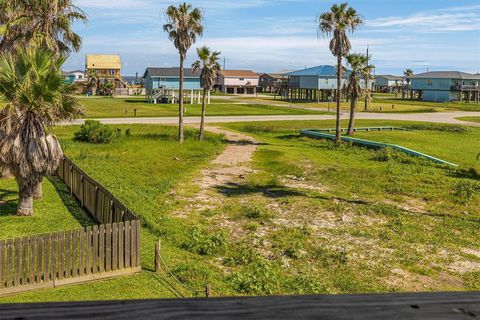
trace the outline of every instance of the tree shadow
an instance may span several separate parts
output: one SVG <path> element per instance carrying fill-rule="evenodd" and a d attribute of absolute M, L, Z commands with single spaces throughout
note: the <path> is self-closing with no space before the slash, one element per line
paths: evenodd
<path fill-rule="evenodd" d="M 70 191 L 63 181 L 59 177 L 55 176 L 51 176 L 47 178 L 54 187 L 57 193 L 61 199 L 63 203 L 72 216 L 84 227 L 95 225 L 96 223 L 95 219 L 91 216 L 84 210 L 81 208 L 79 203 L 75 197 L 71 195 Z"/>
<path fill-rule="evenodd" d="M 0 216 L 5 216 L 16 215 L 18 200 L 13 199 L 5 201 L 5 198 L 17 195 L 17 192 L 16 192 L 9 190 L 4 189 L 0 189 Z"/>
<path fill-rule="evenodd" d="M 307 197 L 308 195 L 304 193 L 293 190 L 289 188 L 276 185 L 258 186 L 254 185 L 240 184 L 231 182 L 224 185 L 220 185 L 215 187 L 218 192 L 228 197 L 256 194 L 261 194 L 266 197 L 271 198 L 278 198 L 290 196 L 302 196 Z"/>
<path fill-rule="evenodd" d="M 450 170 L 448 174 L 449 176 L 457 178 L 464 178 L 469 179 L 476 180 L 480 181 L 480 172 L 479 172 L 474 168 L 470 168 L 468 169 L 462 169 Z"/>

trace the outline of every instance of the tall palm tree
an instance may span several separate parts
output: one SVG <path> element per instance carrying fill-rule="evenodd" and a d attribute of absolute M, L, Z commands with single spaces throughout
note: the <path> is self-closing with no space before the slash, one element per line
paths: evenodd
<path fill-rule="evenodd" d="M 207 92 L 213 89 L 217 75 L 221 68 L 219 61 L 219 57 L 221 53 L 216 51 L 212 52 L 208 47 L 204 46 L 205 47 L 197 48 L 197 52 L 199 60 L 195 61 L 192 66 L 194 72 L 201 70 L 200 81 L 203 89 L 202 106 L 202 111 L 200 128 L 199 139 L 200 141 L 204 140 L 205 114 L 206 116 L 206 98 Z"/>
<path fill-rule="evenodd" d="M 371 79 L 371 71 L 373 70 L 374 66 L 368 64 L 369 59 L 366 55 L 362 54 L 354 53 L 346 56 L 346 59 L 351 68 L 351 72 L 348 79 L 348 84 L 347 89 L 350 95 L 351 102 L 349 123 L 348 130 L 348 135 L 351 136 L 354 134 L 354 130 L 355 114 L 358 101 L 362 94 L 362 90 L 361 79 L 365 79 L 365 94 L 368 100 L 369 92 L 368 83 Z"/>
<path fill-rule="evenodd" d="M 179 73 L 179 133 L 178 138 L 180 143 L 182 143 L 184 139 L 183 122 L 183 97 L 184 75 L 184 62 L 186 58 L 187 52 L 194 43 L 196 42 L 197 38 L 203 35 L 203 14 L 201 10 L 197 8 L 192 9 L 191 4 L 183 3 L 177 7 L 173 6 L 169 6 L 166 11 L 167 23 L 163 26 L 163 30 L 168 33 L 168 37 L 174 44 L 179 53 L 180 58 Z"/>
<path fill-rule="evenodd" d="M 331 52 L 337 59 L 337 95 L 336 99 L 337 104 L 336 117 L 336 137 L 335 142 L 340 143 L 341 141 L 341 125 L 340 120 L 342 88 L 341 84 L 342 72 L 342 58 L 346 56 L 351 49 L 351 44 L 347 34 L 348 30 L 353 33 L 356 29 L 358 27 L 363 24 L 363 20 L 356 11 L 356 10 L 348 6 L 348 3 L 343 3 L 338 5 L 334 4 L 329 12 L 326 12 L 320 15 L 318 29 L 319 33 L 324 34 L 328 36 L 332 36 L 329 47 Z"/>
<path fill-rule="evenodd" d="M 80 36 L 72 30 L 73 23 L 78 22 L 86 23 L 87 17 L 83 11 L 74 5 L 72 0 L 4 0 L 3 8 L 9 9 L 0 18 L 0 23 L 5 27 L 1 31 L 3 35 L 0 44 L 0 51 L 12 50 L 14 46 L 20 46 L 25 47 L 35 44 L 59 54 L 67 54 L 73 51 L 77 52 L 81 49 L 82 40 Z"/>
<path fill-rule="evenodd" d="M 19 189 L 18 215 L 28 216 L 33 214 L 33 201 L 35 189 L 41 182 L 44 176 L 55 173 L 63 156 L 62 150 L 57 138 L 52 134 L 48 134 L 48 128 L 59 121 L 71 118 L 80 112 L 71 86 L 64 83 L 61 67 L 66 59 L 52 52 L 32 47 L 28 49 L 19 49 L 15 52 L 0 54 L 0 95 L 14 107 L 12 126 L 11 131 L 0 142 L 0 159 L 2 163 L 7 164 L 16 179 Z"/>
<path fill-rule="evenodd" d="M 407 84 L 407 86 L 406 90 L 409 90 L 410 86 L 411 78 L 414 74 L 413 70 L 409 69 L 406 69 L 404 72 L 404 77 Z M 405 94 L 406 96 L 405 88 L 403 91 L 402 99 L 405 99 Z"/>

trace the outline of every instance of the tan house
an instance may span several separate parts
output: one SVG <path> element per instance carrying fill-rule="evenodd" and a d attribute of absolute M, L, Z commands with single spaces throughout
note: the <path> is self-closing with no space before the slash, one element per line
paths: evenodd
<path fill-rule="evenodd" d="M 121 81 L 121 59 L 119 55 L 102 55 L 90 54 L 86 56 L 86 75 L 93 71 L 101 80 L 116 80 Z"/>
<path fill-rule="evenodd" d="M 216 86 L 221 92 L 231 94 L 247 94 L 252 95 L 256 94 L 259 81 L 259 75 L 253 71 L 247 70 L 223 70 L 219 72 L 217 79 Z"/>

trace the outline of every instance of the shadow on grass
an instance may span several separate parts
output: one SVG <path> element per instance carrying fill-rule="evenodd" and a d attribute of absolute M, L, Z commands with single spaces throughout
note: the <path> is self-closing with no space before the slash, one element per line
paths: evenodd
<path fill-rule="evenodd" d="M 2 189 L 0 189 L 0 216 L 5 216 L 16 215 L 17 206 L 18 204 L 18 200 L 6 200 L 8 201 L 2 200 L 8 197 L 16 196 L 17 194 L 18 193 L 10 190 Z"/>
<path fill-rule="evenodd" d="M 464 178 L 469 179 L 476 180 L 480 181 L 480 173 L 474 168 L 471 168 L 467 169 L 460 169 L 452 170 L 449 172 L 449 176 L 457 178 Z"/>
<path fill-rule="evenodd" d="M 77 221 L 84 227 L 95 225 L 96 221 L 85 211 L 81 208 L 78 202 L 70 193 L 68 188 L 59 177 L 53 176 L 52 177 L 48 177 L 48 179 L 52 184 L 60 197 L 63 203 L 68 210 Z"/>
<path fill-rule="evenodd" d="M 214 187 L 218 192 L 228 197 L 239 196 L 243 195 L 256 194 L 262 194 L 266 197 L 271 198 L 278 198 L 290 196 L 300 196 L 309 197 L 305 193 L 292 190 L 286 187 L 282 187 L 277 185 L 264 186 L 260 186 L 232 183 L 232 182 L 225 185 L 221 185 Z"/>

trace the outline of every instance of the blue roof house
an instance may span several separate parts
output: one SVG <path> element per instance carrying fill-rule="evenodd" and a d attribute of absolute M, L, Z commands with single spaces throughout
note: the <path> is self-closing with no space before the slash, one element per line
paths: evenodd
<path fill-rule="evenodd" d="M 287 73 L 286 76 L 289 77 L 289 87 L 292 88 L 304 89 L 323 90 L 337 90 L 337 83 L 336 79 L 337 75 L 337 67 L 330 65 L 322 65 L 320 66 L 314 67 Z M 342 81 L 342 87 L 344 86 L 351 71 L 346 70 L 348 71 L 343 74 Z"/>
<path fill-rule="evenodd" d="M 156 89 L 179 90 L 179 68 L 147 68 L 144 74 L 145 83 L 145 87 L 148 91 L 152 91 Z M 201 90 L 200 79 L 200 72 L 193 73 L 191 68 L 184 68 L 184 90 Z"/>
<path fill-rule="evenodd" d="M 480 75 L 471 74 L 457 71 L 436 71 L 432 72 L 427 72 L 412 76 L 411 81 L 410 89 L 419 94 L 418 97 L 425 101 L 435 102 L 468 101 L 479 101 L 480 85 Z"/>

